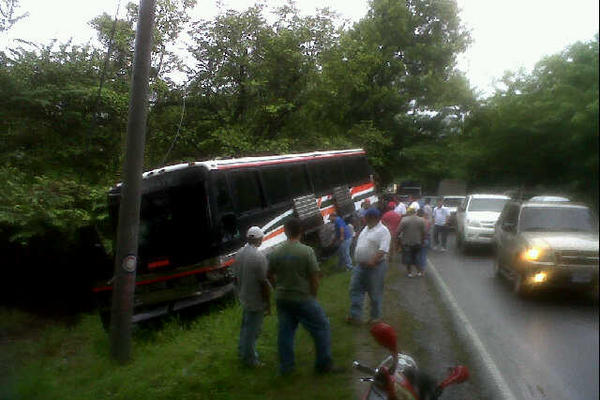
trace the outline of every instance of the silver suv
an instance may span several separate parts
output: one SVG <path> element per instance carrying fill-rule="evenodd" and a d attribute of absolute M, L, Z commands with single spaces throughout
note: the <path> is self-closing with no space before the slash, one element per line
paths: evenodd
<path fill-rule="evenodd" d="M 530 202 L 508 202 L 503 210 L 496 226 L 495 236 L 497 249 L 495 267 L 495 275 L 502 275 L 512 280 L 514 291 L 519 294 L 525 294 L 542 287 L 569 288 L 580 290 L 591 290 L 596 298 L 598 293 L 599 259 L 598 247 L 599 243 L 597 222 L 589 208 L 580 204 L 564 202 Z"/>
<path fill-rule="evenodd" d="M 493 245 L 494 242 L 495 226 L 501 212 L 509 197 L 504 195 L 490 194 L 471 194 L 466 197 L 458 208 L 456 214 L 456 243 L 458 248 L 462 250 L 471 245 Z"/>

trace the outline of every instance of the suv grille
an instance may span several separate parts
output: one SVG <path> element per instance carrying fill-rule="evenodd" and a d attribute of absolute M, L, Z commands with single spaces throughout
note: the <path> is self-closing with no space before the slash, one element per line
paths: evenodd
<path fill-rule="evenodd" d="M 558 251 L 555 253 L 556 259 L 558 264 L 567 265 L 598 265 L 599 259 L 598 252 L 590 251 L 565 250 L 563 251 Z"/>

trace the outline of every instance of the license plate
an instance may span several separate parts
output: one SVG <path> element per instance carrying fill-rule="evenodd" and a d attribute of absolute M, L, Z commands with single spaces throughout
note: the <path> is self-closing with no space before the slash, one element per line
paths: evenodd
<path fill-rule="evenodd" d="M 591 273 L 587 272 L 574 272 L 571 278 L 572 282 L 579 283 L 586 283 L 591 281 L 592 277 Z"/>

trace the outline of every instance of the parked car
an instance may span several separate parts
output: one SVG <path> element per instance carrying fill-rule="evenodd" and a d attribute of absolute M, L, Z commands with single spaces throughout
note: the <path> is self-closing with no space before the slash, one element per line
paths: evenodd
<path fill-rule="evenodd" d="M 548 202 L 569 202 L 570 200 L 571 199 L 562 196 L 546 195 L 538 195 L 540 196 L 535 196 L 529 199 L 529 201 Z"/>
<path fill-rule="evenodd" d="M 456 213 L 458 208 L 464 200 L 466 196 L 449 195 L 443 197 L 443 204 L 450 212 L 450 219 L 449 224 L 454 227 L 456 224 Z"/>
<path fill-rule="evenodd" d="M 437 200 L 439 197 L 440 196 L 424 195 L 419 199 L 419 204 L 422 208 L 425 205 L 426 201 L 429 201 L 429 203 L 432 208 L 436 206 Z"/>
<path fill-rule="evenodd" d="M 574 203 L 537 201 L 517 202 L 508 202 L 499 219 L 495 233 L 497 248 L 495 267 L 495 273 L 512 280 L 514 292 L 522 295 L 543 287 L 585 289 L 598 296 L 599 256 L 598 226 L 591 210 L 586 206 Z"/>
<path fill-rule="evenodd" d="M 494 244 L 494 229 L 499 216 L 505 204 L 510 199 L 507 196 L 494 194 L 472 194 L 465 197 L 461 205 L 457 208 L 456 217 L 456 242 L 459 250 L 463 250 L 468 246 L 477 244 L 486 245 Z"/>

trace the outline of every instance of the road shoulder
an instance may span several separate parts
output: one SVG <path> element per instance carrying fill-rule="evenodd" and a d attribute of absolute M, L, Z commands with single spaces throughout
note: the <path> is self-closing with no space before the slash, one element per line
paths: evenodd
<path fill-rule="evenodd" d="M 414 357 L 420 368 L 428 373 L 438 381 L 443 380 L 448 367 L 460 364 L 467 365 L 471 372 L 470 380 L 461 385 L 449 387 L 442 399 L 492 399 L 492 392 L 486 388 L 484 375 L 480 373 L 476 356 L 469 351 L 470 347 L 466 345 L 456 331 L 450 312 L 430 277 L 409 279 L 406 275 L 404 268 L 397 262 L 392 262 L 387 273 L 384 298 L 384 320 L 396 329 L 398 336 L 398 347 L 402 351 Z M 356 327 L 356 358 L 368 365 L 375 365 L 387 355 L 386 350 L 378 346 L 368 333 L 368 326 Z M 361 398 L 369 384 L 360 382 L 355 385 L 357 398 Z M 356 371 L 353 378 L 357 379 L 362 375 Z"/>

